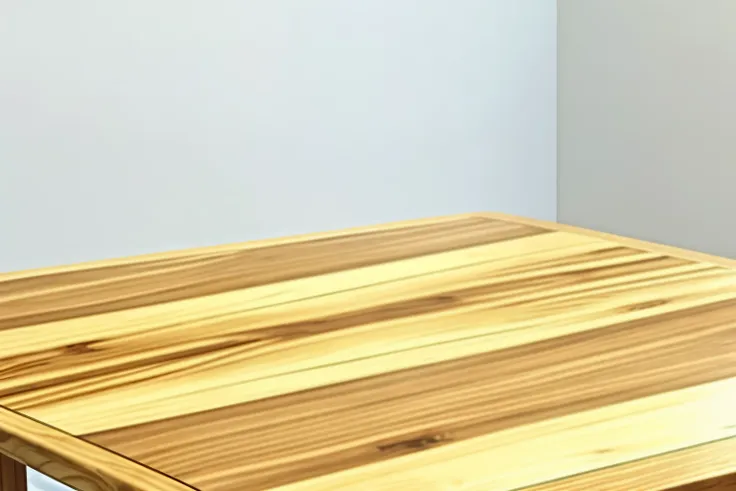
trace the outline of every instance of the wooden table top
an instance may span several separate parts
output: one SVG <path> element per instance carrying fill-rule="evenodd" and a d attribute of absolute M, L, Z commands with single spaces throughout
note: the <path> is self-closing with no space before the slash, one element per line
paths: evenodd
<path fill-rule="evenodd" d="M 1 452 L 82 490 L 365 490 L 471 490 L 668 489 L 709 478 L 736 485 L 736 370 L 736 262 L 553 224 L 492 214 L 474 214 L 130 258 L 0 275 L 0 448 Z"/>

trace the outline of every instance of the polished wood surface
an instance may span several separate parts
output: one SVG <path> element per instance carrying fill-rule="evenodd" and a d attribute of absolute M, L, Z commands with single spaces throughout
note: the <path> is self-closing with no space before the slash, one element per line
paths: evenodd
<path fill-rule="evenodd" d="M 736 473 L 734 469 L 733 457 L 736 453 L 736 438 L 731 437 L 629 462 L 526 488 L 525 491 L 559 491 L 578 490 L 617 491 L 621 490 L 632 491 L 666 490 L 671 491 L 712 491 L 721 490 L 736 491 Z"/>
<path fill-rule="evenodd" d="M 0 452 L 82 490 L 327 490 L 340 489 L 381 490 L 642 489 L 729 489 L 736 465 L 736 261 L 521 218 L 479 214 L 441 218 L 0 275 Z"/>

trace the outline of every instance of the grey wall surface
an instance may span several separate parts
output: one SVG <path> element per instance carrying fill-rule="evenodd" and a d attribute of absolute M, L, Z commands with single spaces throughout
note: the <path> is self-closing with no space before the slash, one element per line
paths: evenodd
<path fill-rule="evenodd" d="M 559 0 L 559 128 L 559 221 L 736 258 L 736 191 L 736 0 Z"/>
<path fill-rule="evenodd" d="M 490 209 L 554 220 L 556 211 L 556 6 L 553 0 L 277 0 L 235 1 L 128 0 L 119 2 L 88 0 L 7 0 L 0 16 L 0 271 L 330 229 L 402 219 Z"/>

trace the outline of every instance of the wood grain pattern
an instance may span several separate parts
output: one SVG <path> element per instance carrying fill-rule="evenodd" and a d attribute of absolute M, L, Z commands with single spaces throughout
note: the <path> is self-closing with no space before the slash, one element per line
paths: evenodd
<path fill-rule="evenodd" d="M 191 491 L 192 487 L 186 485 L 168 476 L 102 448 L 0 406 L 0 453 L 11 457 L 16 461 L 46 474 L 76 489 L 83 491 L 135 491 L 139 490 L 182 491 Z"/>
<path fill-rule="evenodd" d="M 0 446 L 1 452 L 83 490 L 172 489 L 236 490 L 421 489 L 503 490 L 534 486 L 564 489 L 614 489 L 616 479 L 625 481 L 629 489 L 666 489 L 676 486 L 728 486 L 736 467 L 736 454 L 723 441 L 736 434 L 736 262 L 529 219 L 480 214 L 443 218 L 0 275 L 0 406 Z M 684 462 L 682 455 L 698 458 L 698 472 L 665 473 L 660 467 Z"/>
<path fill-rule="evenodd" d="M 670 491 L 732 491 L 736 490 L 736 474 L 731 474 L 729 475 L 716 477 L 702 481 L 688 484 L 671 489 Z"/>
<path fill-rule="evenodd" d="M 24 465 L 0 453 L 0 491 L 27 491 L 27 486 L 26 469 Z"/>
<path fill-rule="evenodd" d="M 203 451 L 199 463 L 208 464 L 194 479 L 208 489 L 217 487 L 207 469 L 228 459 L 234 472 L 242 472 L 237 463 L 243 459 L 249 462 L 247 477 L 242 482 L 249 489 L 258 489 L 382 460 L 426 448 L 467 439 L 551 417 L 637 398 L 656 390 L 669 391 L 736 375 L 734 352 L 736 325 L 733 321 L 736 299 L 726 302 L 617 325 L 597 333 L 589 331 L 451 361 L 303 392 L 89 436 L 90 440 L 126 454 L 135 453 L 156 468 L 173 475 L 187 472 L 190 462 L 182 458 L 182 449 L 161 450 L 170 441 L 182 441 Z M 240 449 L 224 457 L 219 451 L 224 439 L 231 449 Z M 693 316 L 709 320 L 693 332 Z M 600 371 L 605 370 L 607 385 L 600 387 Z M 321 439 L 328 427 L 330 440 Z M 337 442 L 343 442 L 336 453 Z"/>
<path fill-rule="evenodd" d="M 565 478 L 526 488 L 525 491 L 617 491 L 623 489 L 630 491 L 649 491 L 655 489 L 671 491 L 693 491 L 697 489 L 719 489 L 730 490 L 731 482 L 736 475 L 736 465 L 733 460 L 736 450 L 736 436 L 725 439 L 694 446 L 581 474 L 570 478 Z M 721 487 L 712 488 L 713 484 Z"/>
<path fill-rule="evenodd" d="M 360 466 L 279 487 L 280 491 L 323 491 L 348 487 L 355 490 L 428 489 L 459 489 L 477 491 L 489 489 L 516 489 L 533 484 L 576 474 L 718 439 L 736 434 L 732 428 L 736 417 L 731 410 L 736 400 L 736 380 L 730 379 L 672 392 L 668 392 L 510 428 L 426 451 L 417 452 L 376 464 Z M 692 425 L 694 418 L 703 419 Z"/>

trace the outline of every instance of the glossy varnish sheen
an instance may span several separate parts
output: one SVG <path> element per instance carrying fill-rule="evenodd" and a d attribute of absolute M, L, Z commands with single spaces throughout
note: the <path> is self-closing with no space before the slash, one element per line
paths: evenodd
<path fill-rule="evenodd" d="M 258 242 L 0 275 L 0 406 L 0 452 L 84 490 L 162 489 L 247 490 L 412 489 L 610 489 L 617 480 L 628 482 L 625 489 L 730 489 L 736 469 L 733 444 L 736 425 L 736 265 L 727 260 L 531 220 L 480 214 L 403 223 L 288 239 Z"/>

